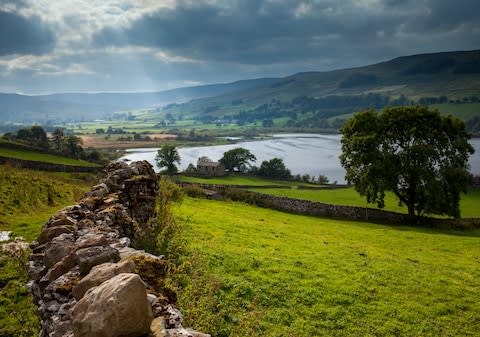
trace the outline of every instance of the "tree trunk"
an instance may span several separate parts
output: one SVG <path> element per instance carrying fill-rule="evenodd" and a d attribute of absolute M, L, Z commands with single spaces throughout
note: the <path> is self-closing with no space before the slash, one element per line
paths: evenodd
<path fill-rule="evenodd" d="M 414 218 L 415 217 L 415 213 L 414 204 L 409 204 L 407 205 L 408 209 L 408 214 L 410 218 Z"/>

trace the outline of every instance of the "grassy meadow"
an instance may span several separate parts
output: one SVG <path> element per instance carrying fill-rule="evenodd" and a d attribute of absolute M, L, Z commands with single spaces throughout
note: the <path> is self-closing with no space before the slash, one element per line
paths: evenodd
<path fill-rule="evenodd" d="M 480 323 L 480 231 L 450 231 L 394 226 L 294 215 L 238 203 L 186 198 L 183 203 L 175 205 L 174 211 L 182 231 L 182 240 L 176 244 L 190 252 L 179 268 L 188 276 L 180 280 L 181 289 L 180 304 L 188 325 L 217 336 L 478 336 Z"/>
<path fill-rule="evenodd" d="M 229 175 L 221 177 L 206 178 L 183 176 L 177 176 L 177 179 L 183 182 L 210 184 L 238 185 L 261 186 L 286 186 L 283 188 L 249 188 L 249 190 L 256 192 L 274 195 L 338 205 L 376 208 L 376 204 L 367 204 L 365 198 L 358 194 L 353 187 L 332 189 L 316 189 L 312 190 L 306 189 L 299 189 L 298 186 L 307 186 L 320 187 L 319 185 L 307 184 L 294 181 L 277 180 L 255 177 Z M 480 217 L 480 189 L 472 189 L 461 196 L 461 215 L 464 217 Z M 404 205 L 399 206 L 397 197 L 391 192 L 387 192 L 385 199 L 385 206 L 384 210 L 389 211 L 403 213 L 409 212 Z"/>
<path fill-rule="evenodd" d="M 58 209 L 74 203 L 78 199 L 89 189 L 91 176 L 86 174 L 41 172 L 2 165 L 0 169 L 0 231 L 12 231 L 11 237 L 22 236 L 28 241 L 34 240 L 38 235 L 42 226 Z M 14 258 L 4 255 L 0 251 L 0 337 L 29 337 L 38 335 L 40 325 L 37 315 L 37 307 L 33 304 L 26 287 L 27 279 L 25 264 L 27 256 L 21 256 Z"/>
<path fill-rule="evenodd" d="M 353 187 L 347 188 L 316 190 L 286 189 L 252 189 L 253 191 L 280 196 L 321 202 L 330 204 L 351 206 L 375 208 L 377 204 L 367 204 L 365 198 L 355 191 Z M 462 217 L 480 217 L 480 189 L 473 189 L 462 195 L 460 204 L 461 214 Z M 399 206 L 397 197 L 391 192 L 386 192 L 385 205 L 384 210 L 402 213 L 408 213 L 406 206 Z"/>
<path fill-rule="evenodd" d="M 185 182 L 207 184 L 243 185 L 260 186 L 281 186 L 292 187 L 300 185 L 318 186 L 316 185 L 301 183 L 294 181 L 279 180 L 256 177 L 233 175 L 228 175 L 221 177 L 203 178 L 199 177 L 181 176 L 176 176 L 180 181 Z"/>
<path fill-rule="evenodd" d="M 100 165 L 93 163 L 82 160 L 78 160 L 58 155 L 42 153 L 32 151 L 12 149 L 6 148 L 0 148 L 0 156 L 5 157 L 24 160 L 28 160 L 48 163 L 66 165 L 85 166 L 91 167 Z"/>

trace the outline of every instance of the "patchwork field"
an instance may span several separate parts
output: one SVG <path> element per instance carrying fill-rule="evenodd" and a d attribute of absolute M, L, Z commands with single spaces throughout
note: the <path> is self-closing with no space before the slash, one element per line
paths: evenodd
<path fill-rule="evenodd" d="M 188 198 L 174 208 L 183 237 L 179 245 L 190 252 L 189 259 L 183 261 L 181 268 L 188 277 L 182 280 L 181 306 L 189 324 L 215 336 L 448 336 L 476 336 L 480 327 L 480 231 L 444 231 L 410 227 L 398 227 L 293 215 L 233 202 L 222 202 Z"/>

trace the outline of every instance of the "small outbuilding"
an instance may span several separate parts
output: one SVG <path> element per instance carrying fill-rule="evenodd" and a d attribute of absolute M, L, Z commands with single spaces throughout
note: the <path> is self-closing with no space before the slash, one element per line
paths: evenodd
<path fill-rule="evenodd" d="M 205 160 L 207 158 L 202 158 L 203 160 L 199 160 L 197 164 L 197 174 L 202 176 L 209 177 L 219 176 L 223 176 L 226 174 L 225 167 L 222 163 L 209 160 Z"/>

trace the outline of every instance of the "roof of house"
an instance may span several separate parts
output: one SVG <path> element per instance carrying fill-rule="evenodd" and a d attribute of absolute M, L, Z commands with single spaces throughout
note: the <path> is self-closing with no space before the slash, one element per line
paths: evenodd
<path fill-rule="evenodd" d="M 210 162 L 201 162 L 197 164 L 198 167 L 202 167 L 200 166 L 207 167 L 217 167 L 222 164 L 218 162 L 214 162 L 212 161 Z"/>

